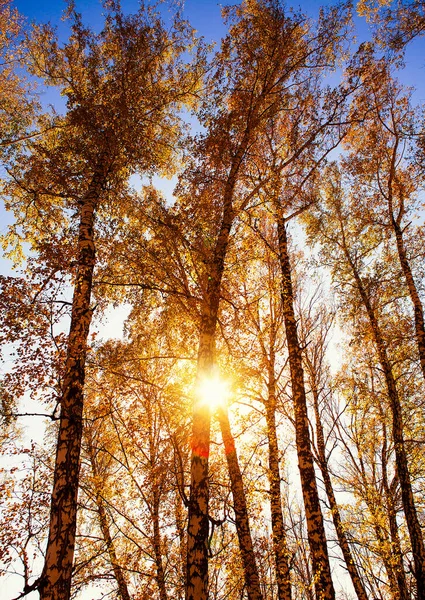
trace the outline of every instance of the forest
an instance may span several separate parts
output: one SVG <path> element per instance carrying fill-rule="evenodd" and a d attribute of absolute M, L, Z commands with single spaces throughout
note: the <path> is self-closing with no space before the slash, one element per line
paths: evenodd
<path fill-rule="evenodd" d="M 424 40 L 425 0 L 359 0 L 290 7 L 281 0 L 244 0 L 215 7 L 222 28 L 213 44 L 192 26 L 182 1 L 141 2 L 130 11 L 117 0 L 92 1 L 98 18 L 89 20 L 76 2 L 67 0 L 61 23 L 32 20 L 9 0 L 0 0 L 0 168 L 2 268 L 0 279 L 0 587 L 4 600 L 394 600 L 425 600 L 425 327 L 423 302 L 425 291 L 425 110 L 409 81 L 409 49 Z"/>

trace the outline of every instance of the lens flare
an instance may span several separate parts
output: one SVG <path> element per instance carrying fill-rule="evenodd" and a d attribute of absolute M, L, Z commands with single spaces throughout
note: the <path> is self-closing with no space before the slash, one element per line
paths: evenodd
<path fill-rule="evenodd" d="M 213 376 L 203 378 L 199 383 L 197 387 L 198 397 L 201 403 L 207 406 L 212 410 L 217 409 L 225 403 L 229 396 L 230 390 L 228 382 L 215 375 Z"/>

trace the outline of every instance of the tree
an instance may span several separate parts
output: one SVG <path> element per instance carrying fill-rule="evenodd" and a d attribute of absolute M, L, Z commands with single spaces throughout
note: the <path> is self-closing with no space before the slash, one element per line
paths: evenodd
<path fill-rule="evenodd" d="M 325 359 L 329 335 L 333 322 L 333 314 L 323 306 L 314 311 L 314 297 L 312 302 L 300 312 L 300 324 L 302 344 L 304 348 L 304 363 L 311 394 L 313 399 L 313 405 L 315 421 L 315 439 L 317 460 L 325 487 L 333 522 L 342 554 L 356 594 L 359 600 L 367 600 L 368 596 L 361 577 L 350 546 L 335 494 L 329 469 L 329 458 L 326 448 L 326 439 L 324 430 L 322 413 L 326 410 L 326 404 L 332 392 L 329 381 L 330 380 L 329 369 Z"/>
<path fill-rule="evenodd" d="M 404 436 L 404 422 L 400 397 L 392 364 L 383 332 L 379 322 L 376 299 L 372 297 L 373 279 L 362 275 L 361 271 L 365 264 L 365 259 L 380 243 L 371 236 L 368 247 L 362 247 L 362 242 L 368 242 L 362 224 L 356 226 L 348 220 L 348 207 L 344 203 L 344 192 L 338 172 L 334 167 L 333 178 L 327 191 L 328 209 L 315 222 L 316 230 L 329 245 L 322 250 L 327 253 L 331 244 L 334 252 L 337 247 L 341 265 L 333 264 L 334 272 L 343 274 L 345 282 L 349 281 L 358 295 L 359 302 L 367 316 L 370 332 L 384 376 L 392 418 L 392 432 L 398 476 L 400 482 L 403 507 L 411 542 L 414 562 L 414 573 L 416 580 L 418 598 L 422 598 L 425 593 L 423 586 L 425 562 L 424 544 L 413 493 Z"/>
<path fill-rule="evenodd" d="M 369 66 L 372 75 L 367 78 L 356 99 L 356 110 L 364 112 L 365 117 L 361 128 L 354 126 L 347 141 L 348 155 L 344 161 L 344 170 L 351 175 L 353 186 L 358 187 L 358 197 L 361 203 L 357 212 L 357 216 L 375 226 L 391 232 L 395 240 L 397 254 L 406 285 L 413 307 L 416 339 L 422 374 L 425 380 L 425 324 L 424 313 L 410 257 L 413 253 L 410 246 L 419 244 L 414 232 L 408 234 L 412 230 L 411 217 L 417 209 L 417 191 L 423 182 L 423 174 L 419 165 L 414 163 L 411 158 L 414 151 L 412 147 L 418 120 L 410 102 L 409 96 L 391 76 L 388 64 L 382 60 L 373 62 Z M 383 211 L 386 217 L 382 218 Z"/>
<path fill-rule="evenodd" d="M 243 219 L 246 223 L 246 231 L 243 240 L 241 232 L 237 247 L 230 253 L 236 255 L 240 262 L 248 262 L 249 267 L 240 268 L 232 290 L 233 302 L 237 302 L 237 309 L 227 344 L 233 343 L 232 353 L 235 361 L 245 363 L 243 373 L 250 383 L 244 385 L 245 393 L 262 402 L 266 425 L 266 433 L 268 445 L 268 464 L 267 475 L 269 482 L 269 492 L 277 595 L 280 600 L 288 600 L 292 596 L 290 572 L 291 568 L 291 552 L 289 548 L 283 511 L 283 497 L 281 486 L 282 481 L 277 421 L 279 416 L 278 407 L 287 375 L 285 367 L 287 359 L 285 349 L 282 307 L 279 295 L 280 284 L 279 265 L 276 253 L 277 240 L 275 227 L 268 214 L 258 207 L 247 211 Z M 253 254 L 251 246 L 256 249 Z"/>
<path fill-rule="evenodd" d="M 210 375 L 214 367 L 215 336 L 226 256 L 231 239 L 230 233 L 238 212 L 249 202 L 250 194 L 243 176 L 249 163 L 255 165 L 255 153 L 267 135 L 267 124 L 275 120 L 284 128 L 286 123 L 308 113 L 308 101 L 318 89 L 318 79 L 325 65 L 332 64 L 340 45 L 340 30 L 346 23 L 347 14 L 338 8 L 324 15 L 315 32 L 302 33 L 304 18 L 300 16 L 288 17 L 279 2 L 245 2 L 241 6 L 225 11 L 232 24 L 217 60 L 217 69 L 210 81 L 209 102 L 202 117 L 208 130 L 197 146 L 197 160 L 190 171 L 186 170 L 184 196 L 192 215 L 219 208 L 211 230 L 204 233 L 205 247 L 204 295 L 201 307 L 201 320 L 198 353 L 198 379 Z M 208 460 L 210 441 L 210 412 L 199 400 L 194 403 L 192 441 L 192 470 L 188 533 L 188 598 L 206 599 L 208 576 Z M 320 120 L 312 131 L 304 132 L 300 124 L 298 133 L 301 138 L 293 153 L 282 162 L 282 169 L 300 156 L 327 126 Z M 333 118 L 341 101 L 337 94 L 329 99 L 329 112 Z M 299 106 L 295 98 L 310 85 L 304 104 Z M 199 198 L 199 207 L 190 209 L 189 199 Z M 287 118 L 285 111 L 288 106 L 295 106 Z M 286 132 L 289 137 L 293 132 L 290 128 Z M 261 180 L 256 187 L 263 186 Z"/>
<path fill-rule="evenodd" d="M 83 25 L 80 17 L 70 5 L 71 37 L 62 48 L 50 26 L 34 27 L 27 56 L 33 74 L 44 78 L 47 84 L 57 86 L 67 98 L 67 113 L 55 118 L 55 127 L 30 144 L 25 153 L 14 161 L 8 194 L 13 195 L 13 208 L 39 261 L 49 261 L 55 231 L 72 221 L 73 265 L 66 264 L 73 277 L 73 295 L 70 328 L 67 343 L 67 354 L 60 400 L 61 410 L 46 561 L 40 579 L 32 585 L 38 588 L 43 599 L 69 598 L 75 536 L 79 462 L 81 444 L 85 370 L 88 335 L 93 312 L 91 304 L 93 274 L 96 262 L 95 247 L 96 214 L 108 219 L 114 212 L 123 215 L 120 195 L 130 174 L 137 169 L 147 173 L 166 168 L 177 137 L 176 108 L 191 95 L 197 84 L 198 71 L 184 68 L 178 58 L 192 40 L 192 32 L 185 23 L 176 18 L 171 33 L 167 33 L 158 15 L 142 8 L 133 16 L 124 16 L 119 7 L 112 4 L 106 8 L 104 28 L 98 35 Z M 51 267 L 57 271 L 65 266 L 56 263 Z"/>
<path fill-rule="evenodd" d="M 412 0 L 407 2 L 403 2 L 399 0 L 360 0 L 358 3 L 358 10 L 360 15 L 364 16 L 375 24 L 376 28 L 376 37 L 379 42 L 391 50 L 399 53 L 404 51 L 406 45 L 416 37 L 422 35 L 425 30 L 425 3 L 421 0 Z"/>

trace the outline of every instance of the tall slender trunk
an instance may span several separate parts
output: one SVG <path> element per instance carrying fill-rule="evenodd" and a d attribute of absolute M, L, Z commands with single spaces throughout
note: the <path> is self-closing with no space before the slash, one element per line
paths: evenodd
<path fill-rule="evenodd" d="M 382 471 L 382 483 L 385 495 L 386 507 L 390 529 L 391 545 L 391 552 L 393 559 L 395 574 L 400 600 L 409 600 L 409 592 L 407 586 L 406 578 L 403 566 L 402 553 L 397 522 L 394 495 L 388 480 L 388 470 L 387 466 L 388 462 L 387 435 L 386 426 L 382 406 L 380 406 L 380 411 L 383 430 L 383 442 L 381 455 Z"/>
<path fill-rule="evenodd" d="M 396 239 L 397 248 L 399 259 L 413 305 L 414 311 L 415 328 L 416 338 L 420 361 L 421 369 L 425 380 L 425 323 L 424 319 L 423 306 L 419 296 L 404 246 L 403 233 L 399 223 L 392 217 L 392 224 Z"/>
<path fill-rule="evenodd" d="M 187 545 L 187 577 L 186 600 L 207 600 L 208 594 L 208 542 L 209 522 L 208 518 L 209 492 L 208 469 L 211 417 L 210 409 L 195 395 L 192 426 L 191 480 L 188 516 Z M 234 215 L 232 205 L 233 186 L 231 187 L 225 207 L 221 228 L 210 267 L 207 294 L 202 308 L 201 325 L 198 353 L 197 376 L 198 381 L 212 373 L 215 356 L 215 332 L 217 322 L 222 278 L 229 237 Z"/>
<path fill-rule="evenodd" d="M 298 337 L 295 313 L 286 227 L 285 221 L 280 213 L 280 208 L 276 206 L 279 244 L 279 255 L 282 277 L 282 298 L 284 319 L 288 349 L 295 418 L 296 442 L 299 469 L 306 517 L 308 538 L 311 555 L 316 594 L 317 600 L 335 600 L 335 592 L 332 580 L 327 544 L 314 467 L 314 462 L 311 445 L 302 359 L 302 354 Z"/>
<path fill-rule="evenodd" d="M 191 474 L 190 493 L 188 510 L 187 553 L 186 600 L 208 600 L 208 568 L 209 496 L 208 463 L 209 459 L 211 415 L 209 407 L 204 405 L 195 397 L 193 409 L 191 449 Z M 204 317 L 205 323 L 200 338 L 198 358 L 198 372 L 204 374 L 212 370 L 213 362 L 215 321 Z"/>
<path fill-rule="evenodd" d="M 149 443 L 150 489 L 150 495 L 153 500 L 149 504 L 149 509 L 152 522 L 153 534 L 152 542 L 155 560 L 156 574 L 156 580 L 158 588 L 160 600 L 167 600 L 167 594 L 165 580 L 165 573 L 163 561 L 163 542 L 161 538 L 160 521 L 160 506 L 163 493 L 166 476 L 166 469 L 161 461 L 156 428 L 158 425 L 152 400 L 149 395 L 146 396 L 145 407 L 147 422 Z"/>
<path fill-rule="evenodd" d="M 316 376 L 313 372 L 310 372 L 310 382 L 312 391 L 316 425 L 317 449 L 320 468 L 322 475 L 335 529 L 336 531 L 339 545 L 358 600 L 368 600 L 368 596 L 364 587 L 352 554 L 340 513 L 338 504 L 335 495 L 328 467 L 324 434 L 320 416 L 319 405 L 319 397 Z"/>
<path fill-rule="evenodd" d="M 209 516 L 208 512 L 209 502 L 208 464 L 210 445 L 211 414 L 209 407 L 204 405 L 195 394 L 192 422 L 191 480 L 188 512 L 186 600 L 208 600 L 208 548 Z M 223 193 L 223 214 L 220 229 L 209 266 L 207 289 L 201 311 L 201 318 L 197 368 L 197 381 L 210 374 L 214 368 L 215 352 L 215 337 L 221 290 L 221 284 L 231 229 L 235 215 L 233 208 L 233 196 L 238 173 L 248 141 L 248 133 L 235 155 Z"/>
<path fill-rule="evenodd" d="M 291 600 L 292 596 L 291 590 L 289 553 L 283 516 L 282 512 L 281 481 L 279 465 L 279 451 L 276 430 L 276 418 L 275 414 L 276 408 L 275 356 L 274 349 L 271 347 L 269 361 L 268 384 L 268 397 L 266 405 L 266 420 L 269 451 L 268 459 L 269 461 L 269 469 L 268 473 L 270 488 L 270 501 L 273 541 L 278 597 L 279 600 Z"/>
<path fill-rule="evenodd" d="M 225 452 L 231 484 L 236 526 L 245 579 L 248 600 L 262 600 L 262 596 L 258 571 L 255 557 L 250 528 L 245 494 L 242 477 L 235 446 L 234 439 L 231 432 L 227 409 L 221 407 L 218 412 L 218 418 L 224 444 Z"/>
<path fill-rule="evenodd" d="M 184 591 L 186 588 L 186 573 L 187 551 L 187 547 L 185 525 L 185 513 L 183 503 L 180 494 L 176 492 L 175 497 L 175 515 L 176 525 L 179 541 L 180 572 L 182 585 L 181 584 L 181 590 L 183 590 L 182 598 L 184 595 Z M 179 599 L 181 597 L 179 592 Z"/>
<path fill-rule="evenodd" d="M 118 587 L 118 595 L 121 600 L 131 600 L 128 588 L 121 565 L 119 563 L 117 556 L 114 542 L 111 534 L 106 511 L 103 500 L 101 490 L 99 486 L 99 473 L 94 450 L 92 445 L 89 441 L 88 448 L 89 458 L 94 477 L 95 497 L 100 526 L 105 543 L 109 558 Z"/>
<path fill-rule="evenodd" d="M 389 217 L 392 228 L 395 235 L 398 255 L 400 263 L 407 285 L 410 297 L 412 301 L 414 309 L 415 332 L 422 373 L 425 380 L 425 326 L 423 308 L 417 289 L 407 256 L 404 244 L 403 233 L 401 226 L 402 219 L 405 212 L 405 199 L 402 192 L 400 191 L 398 212 L 395 216 L 394 195 L 394 185 L 397 181 L 397 166 L 399 158 L 398 150 L 401 140 L 399 134 L 395 132 L 395 140 L 392 153 L 388 183 L 388 194 L 386 197 L 388 204 Z M 397 127 L 393 130 L 396 131 Z"/>
<path fill-rule="evenodd" d="M 414 574 L 417 585 L 417 600 L 425 600 L 425 550 L 422 532 L 417 514 L 410 477 L 404 439 L 402 411 L 394 376 L 383 337 L 373 308 L 356 266 L 351 258 L 343 234 L 343 248 L 348 262 L 351 268 L 356 285 L 369 319 L 374 342 L 377 350 L 379 360 L 386 383 L 392 416 L 392 430 L 395 452 L 397 472 L 400 483 L 402 502 L 412 548 L 414 564 Z"/>
<path fill-rule="evenodd" d="M 40 596 L 41 600 L 68 600 L 70 596 L 73 561 L 75 541 L 79 466 L 82 432 L 83 396 L 87 342 L 92 315 L 90 306 L 93 274 L 95 262 L 94 225 L 97 204 L 106 180 L 105 168 L 101 165 L 95 172 L 86 194 L 82 201 L 79 228 L 77 270 L 72 303 L 71 323 L 68 340 L 67 355 L 61 401 L 61 408 L 50 515 L 50 525 L 45 562 L 39 585 Z"/>
<path fill-rule="evenodd" d="M 168 600 L 165 581 L 165 574 L 162 556 L 162 548 L 160 528 L 159 513 L 160 501 L 161 495 L 159 486 L 153 488 L 153 495 L 152 512 L 151 512 L 153 524 L 153 542 L 157 575 L 156 576 L 160 600 Z"/>

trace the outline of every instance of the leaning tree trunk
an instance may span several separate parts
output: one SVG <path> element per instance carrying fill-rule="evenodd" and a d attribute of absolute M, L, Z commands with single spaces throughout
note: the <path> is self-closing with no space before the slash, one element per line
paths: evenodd
<path fill-rule="evenodd" d="M 364 587 L 352 554 L 336 499 L 329 471 L 328 465 L 323 427 L 321 421 L 319 407 L 319 398 L 316 374 L 312 372 L 309 377 L 312 390 L 316 427 L 318 461 L 322 476 L 334 525 L 337 535 L 339 545 L 358 600 L 368 600 L 368 596 Z"/>
<path fill-rule="evenodd" d="M 100 526 L 105 543 L 109 558 L 118 587 L 118 597 L 122 600 L 131 600 L 127 584 L 124 575 L 123 570 L 118 560 L 114 542 L 110 530 L 108 519 L 100 486 L 100 476 L 92 443 L 89 440 L 88 452 L 94 478 L 94 485 L 95 499 Z"/>
<path fill-rule="evenodd" d="M 188 513 L 186 600 L 208 600 L 208 548 L 209 516 L 208 512 L 209 498 L 208 464 L 210 445 L 210 435 L 211 417 L 210 408 L 195 396 L 193 411 L 191 450 L 191 477 Z M 224 197 L 224 206 L 223 217 L 212 260 L 209 266 L 207 294 L 202 307 L 197 370 L 198 381 L 212 373 L 215 356 L 215 333 L 218 315 L 222 279 L 230 232 L 234 217 L 232 201 L 237 170 L 232 170 Z"/>
<path fill-rule="evenodd" d="M 236 527 L 244 572 L 245 582 L 248 600 L 262 600 L 262 596 L 258 571 L 255 557 L 250 528 L 245 494 L 242 476 L 239 464 L 234 441 L 231 431 L 227 410 L 221 407 L 218 412 L 218 418 L 222 435 L 230 479 L 235 516 Z"/>
<path fill-rule="evenodd" d="M 202 403 L 199 398 L 195 397 L 193 409 L 191 448 L 191 479 L 188 511 L 186 600 L 208 600 L 208 548 L 209 516 L 208 511 L 209 499 L 208 464 L 210 445 L 210 435 L 211 417 L 210 408 Z M 221 292 L 221 285 L 230 234 L 235 215 L 233 204 L 233 197 L 238 174 L 249 139 L 249 127 L 234 157 L 225 186 L 223 196 L 223 214 L 216 244 L 208 265 L 208 284 L 201 311 L 201 318 L 197 370 L 198 383 L 203 377 L 210 375 L 214 367 L 215 355 L 215 336 Z"/>
<path fill-rule="evenodd" d="M 396 239 L 397 248 L 399 259 L 413 305 L 414 309 L 415 332 L 422 373 L 425 380 L 425 326 L 423 308 L 416 286 L 404 246 L 403 233 L 399 223 L 392 217 L 392 224 Z"/>
<path fill-rule="evenodd" d="M 79 466 L 82 432 L 83 396 L 87 342 L 92 316 L 92 310 L 90 306 L 93 274 L 95 262 L 94 227 L 95 211 L 106 180 L 105 170 L 102 165 L 95 172 L 86 194 L 82 201 L 79 228 L 77 270 L 73 296 L 71 319 L 61 403 L 61 410 L 57 446 L 50 514 L 50 524 L 45 563 L 39 584 L 40 600 L 68 600 L 70 596 L 76 527 Z"/>
<path fill-rule="evenodd" d="M 280 208 L 276 207 L 278 212 L 277 217 L 279 248 L 279 256 L 282 278 L 282 298 L 285 328 L 288 349 L 295 420 L 297 454 L 307 525 L 307 531 L 312 563 L 316 594 L 317 600 L 335 600 L 335 592 L 332 580 L 327 544 L 317 485 L 310 437 L 301 348 L 299 342 L 296 322 L 287 236 L 285 220 L 280 213 Z"/>
<path fill-rule="evenodd" d="M 402 502 L 412 548 L 414 567 L 414 574 L 417 586 L 417 600 L 425 600 L 425 550 L 422 532 L 417 514 L 409 472 L 407 455 L 405 447 L 402 412 L 401 405 L 392 368 L 389 360 L 385 343 L 373 308 L 356 266 L 352 260 L 344 241 L 344 250 L 347 260 L 350 265 L 356 285 L 369 319 L 373 337 L 382 371 L 385 379 L 392 416 L 392 432 L 394 444 L 397 472 L 400 483 Z"/>
<path fill-rule="evenodd" d="M 268 384 L 268 396 L 266 406 L 266 420 L 269 451 L 268 457 L 269 461 L 270 504 L 273 540 L 278 596 L 278 600 L 291 600 L 292 596 L 291 590 L 290 571 L 290 563 L 285 526 L 282 512 L 281 481 L 279 463 L 279 452 L 276 429 L 276 397 L 275 362 L 275 352 L 271 347 L 269 361 Z"/>

